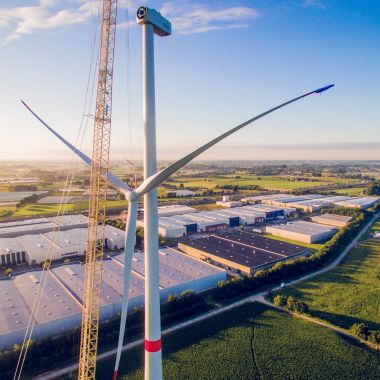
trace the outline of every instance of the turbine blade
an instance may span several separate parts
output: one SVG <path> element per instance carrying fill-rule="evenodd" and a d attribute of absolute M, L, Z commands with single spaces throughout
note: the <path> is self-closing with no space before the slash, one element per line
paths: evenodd
<path fill-rule="evenodd" d="M 54 135 L 79 157 L 89 166 L 92 166 L 92 159 L 82 152 L 59 134 L 53 129 L 43 120 L 23 101 L 21 101 L 23 104 L 38 121 L 43 125 Z M 107 176 L 107 182 L 115 188 L 125 194 L 125 193 L 130 191 L 130 187 L 117 177 L 108 171 Z"/>
<path fill-rule="evenodd" d="M 114 371 L 113 375 L 113 379 L 116 380 L 121 354 L 125 332 L 127 314 L 128 310 L 128 306 L 129 288 L 131 273 L 132 265 L 132 259 L 134 250 L 135 240 L 136 223 L 138 208 L 138 200 L 130 201 L 128 207 L 128 214 L 126 226 L 125 242 L 125 246 L 124 253 L 125 251 L 124 262 L 124 280 L 123 295 L 121 313 L 121 319 L 120 324 L 118 345 L 116 358 Z"/>
<path fill-rule="evenodd" d="M 329 85 L 307 93 L 279 105 L 246 121 L 217 137 L 169 166 L 163 170 L 150 177 L 141 184 L 136 190 L 139 197 L 145 194 L 162 183 L 173 174 L 199 155 L 226 138 L 244 127 L 261 118 L 283 107 L 310 95 L 316 93 L 322 93 L 335 85 Z"/>

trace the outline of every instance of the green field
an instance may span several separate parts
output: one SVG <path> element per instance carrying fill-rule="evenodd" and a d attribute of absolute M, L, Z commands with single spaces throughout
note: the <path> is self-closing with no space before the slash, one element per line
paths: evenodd
<path fill-rule="evenodd" d="M 380 239 L 371 239 L 367 237 L 350 253 L 339 267 L 328 273 L 306 282 L 288 288 L 283 292 L 307 303 L 311 309 L 310 313 L 317 317 L 328 321 L 344 328 L 348 328 L 354 323 L 364 322 L 374 329 L 380 329 Z M 380 231 L 380 220 L 372 227 L 372 231 Z"/>
<path fill-rule="evenodd" d="M 163 366 L 165 380 L 197 380 L 210 379 L 214 380 L 235 379 L 239 380 L 254 379 L 268 380 L 299 379 L 321 380 L 330 379 L 364 379 L 368 380 L 377 379 L 380 369 L 379 353 L 338 335 L 331 330 L 277 311 L 260 304 L 249 303 L 242 306 L 201 322 L 189 328 L 163 337 L 164 357 Z M 125 352 L 122 358 L 120 372 L 122 380 L 143 380 L 142 362 L 142 347 Z M 97 369 L 97 380 L 110 379 L 114 363 L 113 358 L 99 363 Z"/>
<path fill-rule="evenodd" d="M 40 215 L 57 213 L 60 208 L 60 204 L 30 204 L 25 206 L 13 213 L 13 216 L 19 217 L 22 216 L 36 216 Z M 88 202 L 79 202 L 72 204 L 67 204 L 65 208 L 65 212 L 75 211 L 88 210 Z M 114 201 L 107 201 L 107 208 L 123 207 L 127 207 L 128 203 L 124 200 L 116 200 Z"/>
<path fill-rule="evenodd" d="M 318 181 L 314 182 L 308 181 L 291 181 L 280 177 L 262 176 L 259 180 L 257 176 L 243 176 L 239 179 L 233 178 L 219 178 L 215 177 L 201 178 L 177 178 L 169 184 L 178 186 L 182 183 L 185 188 L 200 188 L 213 189 L 220 185 L 241 186 L 251 186 L 255 185 L 270 190 L 291 190 L 305 188 L 324 186 L 331 182 Z"/>
<path fill-rule="evenodd" d="M 350 196 L 361 196 L 363 191 L 366 189 L 362 187 L 352 187 L 354 188 L 341 189 L 337 189 L 333 191 L 337 193 L 339 194 L 342 194 Z"/>

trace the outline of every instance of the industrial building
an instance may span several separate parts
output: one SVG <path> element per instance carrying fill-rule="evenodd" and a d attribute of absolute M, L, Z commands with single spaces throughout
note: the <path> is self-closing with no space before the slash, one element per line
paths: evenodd
<path fill-rule="evenodd" d="M 309 243 L 313 243 L 329 239 L 337 232 L 337 228 L 331 226 L 303 221 L 296 221 L 285 224 L 270 226 L 266 226 L 266 232 L 273 235 L 301 242 Z"/>
<path fill-rule="evenodd" d="M 28 234 L 37 234 L 50 232 L 59 228 L 62 231 L 74 228 L 82 228 L 88 226 L 88 217 L 78 214 L 76 215 L 65 215 L 53 217 L 40 218 L 23 220 L 24 221 L 17 221 L 0 223 L 0 238 L 10 238 Z"/>
<path fill-rule="evenodd" d="M 369 197 L 364 197 L 352 198 L 338 202 L 334 203 L 337 205 L 343 207 L 352 208 L 363 209 L 367 209 L 374 205 L 378 202 L 380 201 L 380 197 L 376 197 L 368 196 Z"/>
<path fill-rule="evenodd" d="M 311 217 L 311 220 L 316 223 L 322 224 L 339 227 L 343 227 L 347 225 L 352 218 L 348 216 L 341 215 L 329 214 L 325 213 L 325 214 L 318 215 Z"/>
<path fill-rule="evenodd" d="M 323 208 L 337 206 L 352 208 L 366 209 L 377 203 L 380 199 L 380 197 L 360 197 L 338 196 L 326 196 L 318 194 L 309 194 L 300 196 L 296 196 L 288 194 L 273 194 L 267 195 L 244 198 L 240 201 L 247 203 L 258 205 L 259 204 L 274 205 L 280 207 L 292 207 L 303 210 L 307 212 L 314 212 Z"/>
<path fill-rule="evenodd" d="M 69 258 L 75 256 L 81 256 L 85 254 L 87 236 L 88 232 L 87 228 L 72 228 L 68 230 L 53 231 L 36 234 L 28 234 L 19 236 L 12 238 L 0 238 L 0 266 L 3 267 L 25 263 L 32 265 L 44 263 L 46 258 L 50 258 L 54 260 Z M 107 250 L 116 251 L 124 248 L 125 232 L 106 224 L 105 229 L 105 242 Z"/>
<path fill-rule="evenodd" d="M 36 323 L 33 333 L 34 340 L 49 336 L 55 336 L 80 325 L 81 317 L 82 294 L 84 283 L 84 265 L 73 263 L 52 268 L 47 274 L 47 283 L 41 296 L 41 303 L 36 318 Z M 33 304 L 41 277 L 41 269 L 13 276 L 9 279 L 0 280 L 0 349 L 9 348 L 23 340 Z M 174 249 L 168 248 L 159 250 L 160 290 L 160 296 L 163 301 L 170 294 L 179 294 L 182 290 L 204 291 L 216 286 L 219 280 L 226 280 L 226 272 L 219 268 L 194 259 Z M 124 254 L 120 254 L 108 260 L 104 260 L 103 284 L 101 300 L 101 319 L 115 316 L 120 312 L 123 289 Z M 144 253 L 135 251 L 132 263 L 131 281 L 129 291 L 130 311 L 134 306 L 143 306 L 144 294 Z"/>
<path fill-rule="evenodd" d="M 213 235 L 200 239 L 195 239 L 187 242 L 179 243 L 178 247 L 187 254 L 198 259 L 209 262 L 239 273 L 251 274 L 260 269 L 268 268 L 277 262 L 296 257 L 306 255 L 310 253 L 308 249 L 304 247 L 245 232 L 237 231 L 226 234 Z"/>
<path fill-rule="evenodd" d="M 243 203 L 250 204 L 259 204 L 264 203 L 264 200 L 274 200 L 286 197 L 292 197 L 292 196 L 287 194 L 281 193 L 277 193 L 275 194 L 271 194 L 255 196 L 242 198 L 241 200 Z"/>
<path fill-rule="evenodd" d="M 186 189 L 181 189 L 177 190 L 170 190 L 167 192 L 167 196 L 170 197 L 189 197 L 196 196 L 197 194 L 196 192 Z"/>
<path fill-rule="evenodd" d="M 284 214 L 284 210 L 275 208 L 248 206 L 232 208 L 228 209 L 210 211 L 196 212 L 183 215 L 175 215 L 168 217 L 159 217 L 158 224 L 159 233 L 163 236 L 169 238 L 178 238 L 189 234 L 206 232 L 211 233 L 229 228 L 236 227 L 240 225 L 252 225 L 264 223 L 267 217 L 273 220 L 279 214 Z M 144 226 L 144 220 L 137 220 L 137 226 Z"/>
<path fill-rule="evenodd" d="M 158 216 L 160 217 L 176 215 L 180 215 L 192 213 L 195 213 L 197 210 L 191 207 L 184 205 L 170 205 L 166 206 L 162 206 L 158 207 Z"/>
<path fill-rule="evenodd" d="M 222 207 L 229 208 L 237 207 L 242 206 L 242 202 L 240 201 L 235 200 L 231 200 L 229 196 L 223 196 L 222 201 L 217 201 L 216 204 Z"/>

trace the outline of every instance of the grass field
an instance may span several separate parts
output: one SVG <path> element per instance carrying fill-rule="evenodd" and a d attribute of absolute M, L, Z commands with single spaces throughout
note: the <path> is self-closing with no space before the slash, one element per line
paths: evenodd
<path fill-rule="evenodd" d="M 365 190 L 365 188 L 359 187 L 355 187 L 351 188 L 343 189 L 338 189 L 334 190 L 336 193 L 345 195 L 350 196 L 361 196 L 363 191 Z"/>
<path fill-rule="evenodd" d="M 354 323 L 361 322 L 368 324 L 372 329 L 380 329 L 380 239 L 371 239 L 367 237 L 350 253 L 339 267 L 328 273 L 307 282 L 288 288 L 283 292 L 304 301 L 310 306 L 312 315 L 347 329 Z M 372 227 L 372 231 L 380 231 L 380 220 Z"/>
<path fill-rule="evenodd" d="M 30 204 L 16 211 L 12 216 L 35 216 L 47 214 L 57 213 L 60 207 L 60 204 Z M 88 210 L 88 202 L 79 202 L 72 204 L 67 204 L 65 208 L 66 212 L 75 211 Z M 127 201 L 121 200 L 117 200 L 113 201 L 107 201 L 107 208 L 120 207 L 127 207 L 128 204 Z"/>
<path fill-rule="evenodd" d="M 214 177 L 202 178 L 176 178 L 174 182 L 170 182 L 170 184 L 179 186 L 182 183 L 184 187 L 197 188 L 204 188 L 211 189 L 216 188 L 217 185 L 244 186 L 251 186 L 255 185 L 266 189 L 275 190 L 289 190 L 321 186 L 325 186 L 328 182 L 319 181 L 315 182 L 303 181 L 290 181 L 280 177 L 264 176 L 260 177 L 258 180 L 256 176 L 248 177 L 243 177 L 238 179 L 232 178 L 218 178 Z"/>
<path fill-rule="evenodd" d="M 321 379 L 364 379 L 369 380 L 376 379 L 380 370 L 379 353 L 371 350 L 353 341 L 343 338 L 330 330 L 303 320 L 294 318 L 260 304 L 249 303 L 235 309 L 201 322 L 187 329 L 163 337 L 164 357 L 164 378 L 168 380 L 190 380 L 259 379 L 263 380 L 302 379 L 314 380 Z M 123 380 L 132 380 L 143 379 L 142 362 L 142 347 L 125 352 L 122 358 L 120 372 Z M 97 369 L 97 380 L 110 379 L 115 358 L 99 363 Z"/>

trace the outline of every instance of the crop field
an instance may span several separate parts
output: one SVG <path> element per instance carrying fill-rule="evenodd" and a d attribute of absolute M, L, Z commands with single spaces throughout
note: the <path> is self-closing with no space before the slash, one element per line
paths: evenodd
<path fill-rule="evenodd" d="M 184 187 L 213 189 L 219 186 L 225 185 L 236 186 L 259 186 L 262 188 L 273 190 L 290 190 L 304 188 L 317 187 L 326 185 L 330 182 L 318 181 L 314 182 L 310 181 L 291 181 L 280 177 L 264 176 L 260 177 L 261 179 L 255 176 L 251 177 L 246 177 L 242 176 L 242 178 L 219 178 L 215 177 L 201 178 L 177 178 L 169 184 L 178 186 L 183 183 Z"/>
<path fill-rule="evenodd" d="M 342 264 L 333 271 L 301 284 L 290 287 L 283 292 L 287 295 L 291 295 L 306 302 L 311 309 L 310 314 L 344 328 L 349 328 L 352 324 L 362 322 L 367 324 L 374 329 L 380 329 L 380 283 L 379 279 L 380 267 L 380 239 L 373 239 L 368 237 L 363 240 L 351 251 Z M 372 227 L 372 231 L 380 231 L 380 223 L 379 221 Z"/>
<path fill-rule="evenodd" d="M 188 380 L 211 379 L 215 380 L 234 379 L 312 379 L 358 379 L 375 380 L 380 370 L 379 353 L 340 336 L 330 330 L 303 320 L 297 319 L 257 303 L 249 303 L 240 307 L 196 324 L 190 328 L 163 337 L 164 378 L 170 380 L 184 379 Z M 120 372 L 122 380 L 143 380 L 143 349 L 139 348 L 127 351 L 122 358 Z M 114 362 L 114 358 L 99 363 L 97 369 L 97 380 L 109 379 L 112 373 Z"/>
<path fill-rule="evenodd" d="M 354 188 L 338 189 L 334 190 L 336 193 L 351 196 L 361 196 L 363 191 L 366 189 L 362 187 L 352 187 Z"/>
<path fill-rule="evenodd" d="M 35 216 L 47 214 L 57 213 L 60 207 L 60 204 L 29 204 L 18 210 L 12 216 Z M 66 212 L 73 211 L 80 211 L 88 209 L 88 202 L 79 202 L 77 203 L 67 204 L 65 208 Z M 117 200 L 113 201 L 107 201 L 107 208 L 120 207 L 127 207 L 128 204 L 127 201 L 121 200 Z"/>

